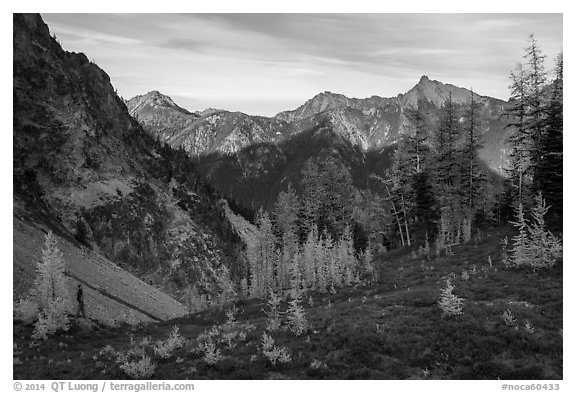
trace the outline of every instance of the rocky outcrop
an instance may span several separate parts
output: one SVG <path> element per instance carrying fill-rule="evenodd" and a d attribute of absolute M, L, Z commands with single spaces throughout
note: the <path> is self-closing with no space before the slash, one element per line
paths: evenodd
<path fill-rule="evenodd" d="M 197 113 L 191 113 L 175 104 L 172 99 L 154 91 L 142 96 L 137 96 L 126 102 L 130 112 L 150 134 L 176 148 L 183 148 L 193 157 L 213 153 L 232 154 L 251 144 L 267 142 L 276 142 L 285 136 L 286 123 L 280 120 L 256 116 L 251 116 L 238 112 L 231 112 L 212 109 Z"/>

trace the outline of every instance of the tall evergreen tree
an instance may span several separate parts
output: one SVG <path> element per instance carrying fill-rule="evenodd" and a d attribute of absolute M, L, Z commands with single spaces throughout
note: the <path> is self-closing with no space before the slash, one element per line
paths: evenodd
<path fill-rule="evenodd" d="M 45 238 L 45 247 L 42 251 L 42 257 L 37 266 L 38 275 L 35 284 L 34 289 L 37 301 L 40 308 L 45 309 L 49 308 L 51 304 L 57 301 L 65 302 L 69 302 L 69 294 L 65 283 L 65 279 L 64 275 L 66 268 L 62 253 L 57 246 L 57 242 L 56 238 L 50 230 Z"/>
<path fill-rule="evenodd" d="M 476 208 L 477 203 L 476 199 L 481 189 L 481 181 L 485 180 L 480 168 L 478 153 L 483 144 L 479 133 L 481 104 L 471 89 L 470 99 L 464 113 L 464 142 L 462 148 L 462 153 L 463 157 L 461 170 L 463 179 L 461 188 L 467 208 L 472 213 Z"/>
<path fill-rule="evenodd" d="M 550 100 L 546 107 L 546 119 L 544 125 L 544 134 L 542 138 L 541 149 L 541 158 L 535 168 L 534 179 L 534 183 L 539 185 L 543 196 L 551 205 L 547 220 L 550 222 L 552 228 L 562 228 L 563 198 L 563 59 L 561 53 L 557 59 L 555 73 Z"/>
<path fill-rule="evenodd" d="M 483 144 L 479 131 L 480 125 L 480 120 L 481 102 L 471 89 L 470 99 L 464 111 L 464 135 L 462 147 L 460 167 L 461 175 L 460 197 L 464 206 L 463 233 L 464 242 L 470 241 L 473 224 L 477 211 L 481 209 L 488 199 L 483 196 L 491 189 L 485 187 L 487 178 L 480 164 L 480 160 L 478 153 Z"/>
<path fill-rule="evenodd" d="M 533 34 L 531 34 L 529 40 L 529 46 L 526 48 L 524 57 L 527 62 L 528 98 L 528 118 L 529 122 L 528 126 L 531 130 L 532 139 L 531 158 L 533 167 L 538 167 L 542 156 L 542 143 L 545 125 L 545 118 L 546 100 L 544 94 L 544 89 L 547 83 L 547 77 L 544 65 L 545 57 L 547 56 L 543 55 Z M 536 180 L 533 185 L 533 190 L 539 190 L 543 187 Z"/>
<path fill-rule="evenodd" d="M 275 287 L 274 272 L 278 264 L 279 255 L 276 248 L 277 240 L 272 227 L 272 223 L 268 213 L 261 209 L 257 215 L 256 222 L 258 230 L 256 244 L 250 245 L 248 255 L 251 273 L 250 293 L 251 297 L 264 298 L 268 293 L 271 288 Z"/>
<path fill-rule="evenodd" d="M 547 80 L 544 64 L 545 57 L 542 53 L 534 36 L 530 35 L 529 44 L 525 51 L 524 58 L 527 64 L 518 66 L 516 72 L 511 74 L 512 83 L 510 87 L 515 104 L 510 111 L 513 116 L 511 124 L 514 128 L 514 132 L 509 139 L 513 149 L 510 156 L 510 169 L 511 181 L 517 192 L 515 203 L 530 203 L 531 195 L 535 195 L 537 191 L 542 189 L 542 177 L 537 175 L 536 172 L 544 155 L 543 146 L 546 129 L 547 106 L 545 93 Z"/>
<path fill-rule="evenodd" d="M 508 127 L 512 127 L 512 132 L 508 137 L 508 142 L 511 147 L 509 158 L 509 164 L 507 171 L 510 185 L 510 189 L 513 193 L 512 200 L 518 203 L 525 203 L 529 188 L 529 178 L 531 137 L 528 122 L 528 84 L 527 73 L 522 64 L 518 64 L 516 68 L 516 72 L 511 72 L 510 76 L 511 82 L 510 86 L 511 92 L 512 103 L 508 113 L 510 120 Z"/>
<path fill-rule="evenodd" d="M 440 222 L 442 229 L 438 233 L 445 238 L 440 239 L 440 243 L 448 246 L 452 243 L 458 243 L 462 233 L 462 222 L 465 217 L 464 205 L 461 193 L 462 175 L 460 171 L 462 159 L 461 150 L 458 143 L 461 137 L 461 127 L 457 108 L 450 94 L 444 103 L 441 109 L 439 122 L 435 132 L 434 145 L 435 150 L 434 161 L 435 186 L 439 209 Z"/>
<path fill-rule="evenodd" d="M 441 108 L 440 119 L 435 136 L 435 174 L 437 183 L 440 188 L 440 199 L 444 206 L 449 205 L 450 201 L 460 184 L 458 167 L 459 159 L 459 152 L 457 144 L 461 134 L 461 127 L 458 120 L 459 119 L 456 106 L 450 94 Z"/>
<path fill-rule="evenodd" d="M 303 247 L 303 263 L 302 270 L 304 278 L 304 285 L 306 289 L 314 289 L 316 280 L 316 266 L 318 262 L 319 250 L 317 249 L 318 235 L 318 231 L 316 226 L 313 226 L 311 231 L 309 232 L 305 243 Z"/>
<path fill-rule="evenodd" d="M 352 212 L 352 203 L 355 193 L 350 173 L 343 163 L 333 157 L 327 157 L 319 166 L 312 161 L 306 168 L 302 182 L 304 189 L 303 193 L 302 222 L 303 229 L 307 234 L 311 229 L 315 223 L 321 231 L 325 228 L 334 235 L 339 235 L 350 220 Z"/>
<path fill-rule="evenodd" d="M 298 214 L 300 209 L 300 205 L 298 197 L 293 188 L 289 185 L 287 191 L 282 191 L 279 195 L 274 208 L 274 216 L 279 229 L 281 240 L 281 257 L 278 264 L 278 270 L 277 274 L 280 287 L 285 288 L 289 287 L 290 281 L 289 267 L 293 257 L 298 250 Z"/>
<path fill-rule="evenodd" d="M 412 164 L 409 168 L 412 173 L 410 181 L 411 185 L 414 219 L 418 225 L 417 231 L 423 239 L 427 233 L 434 233 L 435 224 L 437 220 L 437 210 L 430 172 L 431 164 L 431 151 L 429 145 L 429 133 L 430 125 L 427 121 L 421 105 L 417 110 L 411 113 L 409 117 L 414 126 L 412 134 L 408 137 L 406 149 L 410 160 Z"/>
<path fill-rule="evenodd" d="M 430 161 L 430 149 L 428 144 L 429 138 L 428 130 L 430 126 L 427 121 L 424 113 L 420 106 L 417 110 L 410 112 L 408 116 L 414 127 L 412 133 L 408 135 L 406 143 L 407 144 L 406 149 L 411 164 L 409 168 L 409 172 L 414 173 L 419 173 L 428 170 Z"/>
<path fill-rule="evenodd" d="M 394 153 L 393 158 L 392 166 L 387 174 L 387 178 L 384 184 L 388 193 L 389 201 L 395 211 L 396 220 L 398 220 L 401 239 L 403 245 L 411 246 L 411 223 L 413 220 L 413 192 L 411 179 L 416 170 L 417 161 L 411 159 L 409 148 L 409 137 L 403 136 Z"/>

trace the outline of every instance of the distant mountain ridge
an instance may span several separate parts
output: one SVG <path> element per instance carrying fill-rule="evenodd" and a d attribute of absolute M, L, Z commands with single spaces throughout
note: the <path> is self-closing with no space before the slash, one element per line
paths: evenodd
<path fill-rule="evenodd" d="M 395 106 L 405 109 L 417 109 L 420 103 L 425 102 L 429 103 L 439 109 L 451 93 L 453 102 L 460 105 L 466 104 L 470 98 L 470 90 L 430 79 L 424 74 L 417 84 L 407 92 L 391 98 L 381 97 L 375 95 L 371 97 L 363 99 L 355 98 L 349 98 L 341 94 L 332 93 L 327 91 L 320 93 L 307 101 L 301 106 L 293 110 L 280 112 L 273 117 L 290 122 L 301 120 L 315 115 L 321 112 L 346 106 L 356 109 L 362 110 L 365 115 L 374 115 L 374 108 L 385 108 L 389 106 Z M 475 93 L 475 99 L 483 100 L 487 99 L 498 100 L 488 97 L 483 97 Z"/>
<path fill-rule="evenodd" d="M 411 111 L 421 108 L 432 124 L 437 118 L 438 111 L 450 95 L 456 105 L 464 106 L 469 102 L 472 92 L 467 89 L 433 80 L 423 75 L 415 86 L 405 93 L 389 98 L 374 96 L 362 99 L 349 97 L 326 91 L 314 96 L 296 109 L 282 112 L 271 118 L 252 116 L 237 112 L 210 111 L 198 117 L 199 112 L 186 114 L 172 110 L 172 101 L 168 96 L 164 100 L 171 104 L 154 111 L 147 109 L 151 105 L 142 105 L 142 95 L 127 101 L 130 111 L 149 132 L 175 147 L 183 147 L 191 156 L 198 157 L 211 153 L 234 154 L 251 144 L 269 142 L 275 144 L 320 124 L 330 124 L 337 134 L 348 140 L 352 144 L 360 147 L 362 151 L 379 150 L 395 144 L 403 134 L 412 132 L 413 127 L 408 116 Z M 485 147 L 480 151 L 480 157 L 495 171 L 501 173 L 506 162 L 507 150 L 505 143 L 505 123 L 501 116 L 507 103 L 499 99 L 474 94 L 474 99 L 482 104 L 480 133 L 484 136 Z M 146 95 L 151 101 L 156 95 L 151 92 Z"/>
<path fill-rule="evenodd" d="M 238 112 L 229 112 L 224 110 L 208 109 L 200 112 L 192 113 L 176 105 L 170 97 L 162 95 L 155 90 L 144 95 L 135 97 L 127 101 L 127 106 L 131 115 L 137 119 L 149 133 L 176 148 L 182 147 L 193 157 L 213 152 L 232 154 L 251 144 L 265 142 L 274 142 L 281 139 L 286 123 L 280 120 L 257 116 L 251 116 Z"/>

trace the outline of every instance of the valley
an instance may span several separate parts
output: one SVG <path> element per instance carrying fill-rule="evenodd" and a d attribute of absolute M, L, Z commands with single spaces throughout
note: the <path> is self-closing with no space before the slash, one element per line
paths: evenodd
<path fill-rule="evenodd" d="M 511 73 L 510 99 L 505 101 L 423 75 L 412 88 L 391 97 L 352 98 L 325 90 L 293 109 L 268 117 L 221 109 L 185 108 L 155 89 L 127 100 L 120 97 L 109 75 L 84 53 L 67 52 L 40 14 L 13 14 L 13 379 L 98 379 L 467 379 L 563 379 L 563 54 L 558 55 L 554 69 L 545 72 L 537 41 L 531 35 L 522 66 Z"/>

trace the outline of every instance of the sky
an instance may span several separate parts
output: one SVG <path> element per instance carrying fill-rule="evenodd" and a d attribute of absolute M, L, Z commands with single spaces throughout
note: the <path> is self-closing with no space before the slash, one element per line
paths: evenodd
<path fill-rule="evenodd" d="M 84 53 L 106 71 L 121 97 L 128 98 L 155 90 L 172 97 L 177 104 L 191 111 L 202 110 L 210 107 L 267 116 L 295 108 L 320 92 L 328 91 L 358 98 L 374 96 L 392 97 L 407 91 L 417 83 L 421 75 L 447 83 L 473 89 L 480 94 L 508 100 L 509 74 L 522 59 L 529 35 L 533 33 L 547 59 L 547 68 L 552 70 L 555 56 L 562 51 L 562 14 L 181 14 L 53 14 L 43 13 L 43 18 L 66 50 Z"/>

